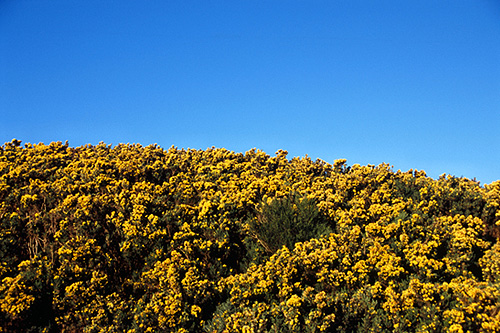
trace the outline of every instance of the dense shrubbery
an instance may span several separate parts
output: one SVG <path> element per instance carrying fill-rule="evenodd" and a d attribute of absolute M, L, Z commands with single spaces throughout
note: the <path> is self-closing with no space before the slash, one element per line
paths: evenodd
<path fill-rule="evenodd" d="M 295 193 L 290 193 L 287 197 L 274 199 L 269 203 L 262 203 L 257 218 L 250 218 L 249 223 L 250 229 L 253 233 L 256 240 L 263 246 L 267 253 L 272 254 L 284 246 L 291 250 L 297 242 L 302 242 L 328 234 L 332 231 L 328 226 L 328 222 L 323 219 L 314 200 L 309 198 L 299 198 Z"/>
<path fill-rule="evenodd" d="M 500 246 L 498 242 L 500 218 L 500 182 L 482 186 L 473 180 L 444 176 L 435 181 L 419 171 L 395 172 L 388 166 L 347 166 L 344 159 L 331 164 L 306 158 L 289 160 L 283 150 L 272 157 L 256 149 L 240 155 L 223 149 L 191 150 L 134 145 L 72 147 L 59 143 L 20 146 L 15 140 L 0 148 L 0 331 L 7 332 L 311 332 L 433 332 L 500 331 Z"/>

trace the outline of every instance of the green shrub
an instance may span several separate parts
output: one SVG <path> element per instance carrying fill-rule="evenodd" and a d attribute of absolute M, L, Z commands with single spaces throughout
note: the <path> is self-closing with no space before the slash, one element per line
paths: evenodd
<path fill-rule="evenodd" d="M 293 249 L 295 243 L 306 241 L 313 238 L 317 238 L 331 232 L 330 228 L 325 217 L 319 211 L 317 205 L 314 199 L 299 196 L 295 193 L 290 193 L 287 197 L 273 199 L 270 203 L 263 202 L 260 206 L 257 216 L 249 222 L 250 228 L 253 235 L 269 254 L 272 254 L 285 245 L 289 249 Z"/>

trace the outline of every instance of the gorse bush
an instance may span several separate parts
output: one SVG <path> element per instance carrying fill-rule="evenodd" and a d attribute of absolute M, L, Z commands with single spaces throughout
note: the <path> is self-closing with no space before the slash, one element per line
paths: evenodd
<path fill-rule="evenodd" d="M 388 165 L 348 166 L 343 159 L 330 164 L 306 157 L 288 159 L 285 150 L 270 156 L 257 150 L 237 154 L 223 149 L 191 150 L 134 145 L 90 145 L 75 147 L 60 143 L 31 145 L 15 140 L 0 147 L 0 332 L 500 332 L 500 182 L 484 185 L 470 179 L 443 176 L 434 181 L 422 171 L 393 171 Z"/>

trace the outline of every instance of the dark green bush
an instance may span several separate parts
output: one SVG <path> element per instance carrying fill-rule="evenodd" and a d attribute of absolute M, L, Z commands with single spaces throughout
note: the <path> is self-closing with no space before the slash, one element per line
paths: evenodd
<path fill-rule="evenodd" d="M 256 217 L 249 223 L 252 234 L 264 248 L 268 254 L 272 254 L 285 245 L 288 249 L 293 249 L 295 243 L 309 240 L 330 233 L 331 229 L 328 224 L 326 219 L 320 212 L 314 199 L 300 196 L 294 193 L 290 193 L 287 197 L 273 199 L 270 203 L 263 202 Z"/>

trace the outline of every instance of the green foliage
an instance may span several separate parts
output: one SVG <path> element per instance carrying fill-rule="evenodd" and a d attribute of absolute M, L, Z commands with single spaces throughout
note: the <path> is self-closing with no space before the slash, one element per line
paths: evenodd
<path fill-rule="evenodd" d="M 283 246 L 293 249 L 294 245 L 298 242 L 306 241 L 312 238 L 318 238 L 323 235 L 330 233 L 331 229 L 328 224 L 324 216 L 322 216 L 317 207 L 315 200 L 307 197 L 302 198 L 296 193 L 291 193 L 282 198 L 275 198 L 269 203 L 261 203 L 257 216 L 249 221 L 249 226 L 255 237 L 269 254 L 273 254 Z"/>

